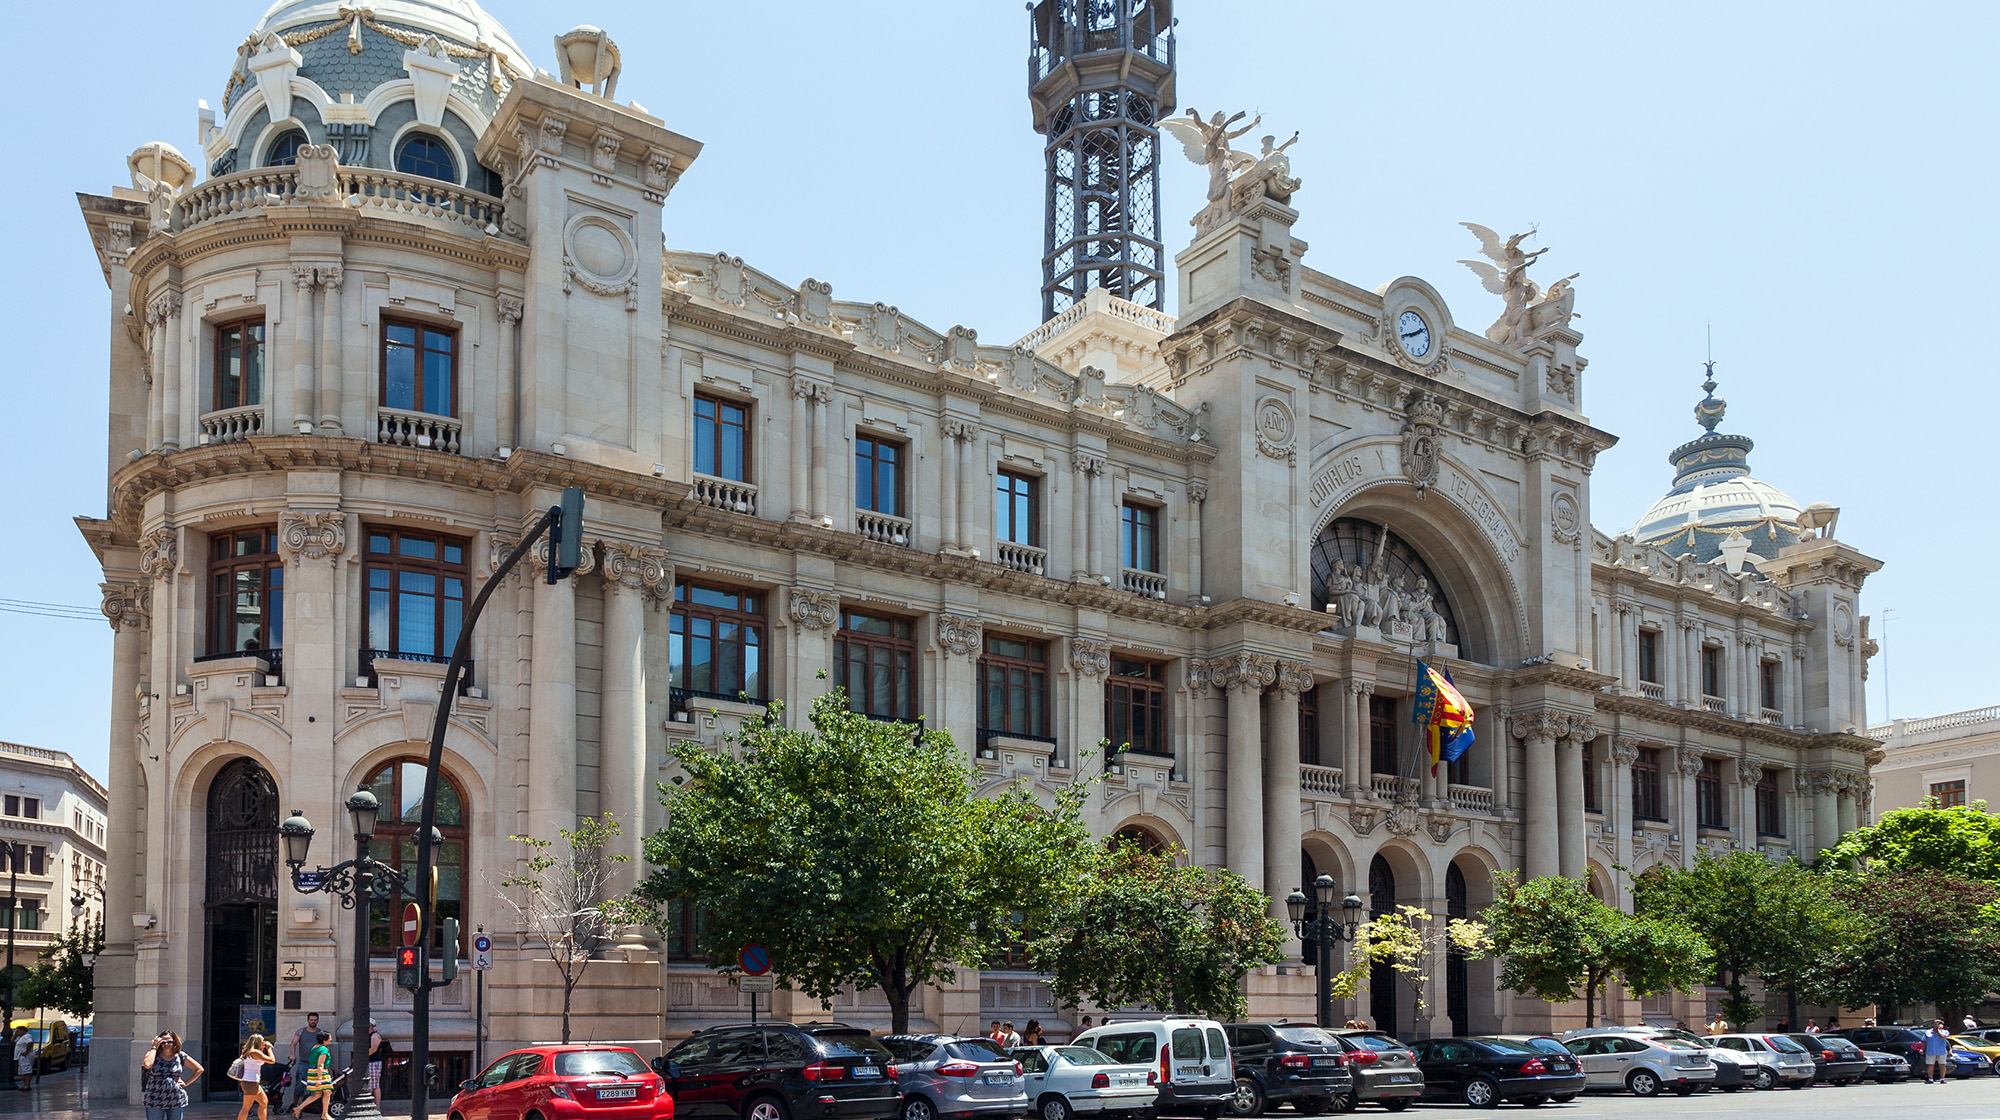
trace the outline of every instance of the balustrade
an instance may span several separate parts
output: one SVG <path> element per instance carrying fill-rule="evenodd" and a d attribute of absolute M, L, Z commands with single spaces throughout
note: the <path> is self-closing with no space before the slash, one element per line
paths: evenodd
<path fill-rule="evenodd" d="M 1300 770 L 1300 787 L 1302 792 L 1309 795 L 1338 796 L 1343 790 L 1341 768 L 1309 764 L 1302 764 Z"/>
<path fill-rule="evenodd" d="M 200 421 L 203 442 L 211 444 L 237 442 L 265 434 L 266 407 L 260 404 L 244 407 L 215 411 L 203 415 Z"/>
<path fill-rule="evenodd" d="M 1125 590 L 1143 597 L 1163 601 L 1166 597 L 1167 580 L 1165 576 L 1158 573 L 1125 567 L 1122 571 L 1122 585 Z"/>
<path fill-rule="evenodd" d="M 911 519 L 866 510 L 856 509 L 855 514 L 856 532 L 869 540 L 900 547 L 909 547 L 913 538 Z"/>
<path fill-rule="evenodd" d="M 757 511 L 758 487 L 747 483 L 698 474 L 694 477 L 690 497 L 695 501 L 705 506 L 725 511 L 754 515 Z"/>
<path fill-rule="evenodd" d="M 462 423 L 452 417 L 381 407 L 378 411 L 376 442 L 391 445 L 432 449 L 454 454 L 461 452 Z"/>
<path fill-rule="evenodd" d="M 1420 784 L 1418 778 L 1383 774 L 1376 774 L 1371 777 L 1371 789 L 1377 799 L 1392 802 L 1414 800 L 1418 795 Z"/>
<path fill-rule="evenodd" d="M 997 563 L 1012 570 L 1038 575 L 1044 574 L 1047 550 L 1033 546 L 1009 541 L 1001 541 L 996 543 Z"/>
<path fill-rule="evenodd" d="M 1703 695 L 1702 700 L 1702 706 L 1708 711 L 1727 715 L 1728 706 L 1725 698 L 1715 696 Z"/>
<path fill-rule="evenodd" d="M 1661 702 L 1665 702 L 1665 692 L 1664 685 L 1659 683 L 1642 681 L 1639 685 L 1640 692 L 1643 698 Z"/>
<path fill-rule="evenodd" d="M 473 237 L 497 236 L 505 205 L 499 198 L 442 181 L 382 169 L 340 166 L 336 169 L 337 185 L 334 198 L 322 201 L 321 205 L 343 205 L 363 212 L 441 221 Z M 179 233 L 218 220 L 297 201 L 297 171 L 291 167 L 269 167 L 218 177 L 186 191 L 174 205 L 173 228 Z"/>
<path fill-rule="evenodd" d="M 1450 784 L 1448 788 L 1448 799 L 1453 808 L 1465 812 L 1489 814 L 1495 812 L 1495 795 L 1492 789 L 1466 785 Z"/>
<path fill-rule="evenodd" d="M 1783 710 L 1771 708 L 1761 708 L 1760 713 L 1763 723 L 1775 726 L 1783 726 L 1784 720 Z"/>

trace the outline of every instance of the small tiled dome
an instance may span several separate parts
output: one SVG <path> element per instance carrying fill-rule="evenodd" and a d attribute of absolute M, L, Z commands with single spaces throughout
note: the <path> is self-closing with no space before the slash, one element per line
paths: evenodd
<path fill-rule="evenodd" d="M 1751 558 L 1775 559 L 1779 549 L 1801 539 L 1797 520 L 1802 507 L 1783 491 L 1750 475 L 1746 457 L 1755 445 L 1748 437 L 1715 433 L 1727 403 L 1714 396 L 1713 371 L 1703 385 L 1708 394 L 1695 408 L 1706 434 L 1674 450 L 1669 459 L 1677 469 L 1672 489 L 1640 518 L 1632 533 L 1637 542 L 1657 544 L 1675 554 L 1691 553 L 1701 562 L 1715 559 L 1724 540 L 1739 531 L 1748 540 Z"/>

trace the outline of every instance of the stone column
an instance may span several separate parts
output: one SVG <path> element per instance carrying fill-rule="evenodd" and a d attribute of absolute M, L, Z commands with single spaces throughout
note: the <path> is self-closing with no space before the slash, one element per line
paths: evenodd
<path fill-rule="evenodd" d="M 1366 797 L 1373 787 L 1366 759 L 1369 700 L 1374 686 L 1372 681 L 1348 680 L 1346 702 L 1342 724 L 1343 745 L 1342 754 L 1343 782 L 1350 798 Z"/>
<path fill-rule="evenodd" d="M 1727 772 L 1733 776 L 1736 787 L 1736 802 L 1733 829 L 1744 850 L 1754 849 L 1758 837 L 1755 800 L 1756 786 L 1762 775 L 1762 764 L 1756 760 L 1739 759 Z"/>
<path fill-rule="evenodd" d="M 499 330 L 499 387 L 496 411 L 496 442 L 509 449 L 518 447 L 519 370 L 518 366 L 519 326 L 524 310 L 523 299 L 511 296 L 499 296 L 495 304 Z M 676 368 L 677 363 L 669 363 L 669 368 Z"/>
<path fill-rule="evenodd" d="M 1192 605 L 1198 605 L 1202 602 L 1204 593 L 1202 568 L 1203 550 L 1203 510 L 1208 491 L 1207 483 L 1197 481 L 1189 484 L 1186 490 L 1189 502 L 1190 537 L 1187 556 L 1189 587 L 1188 601 Z"/>
<path fill-rule="evenodd" d="M 1313 686 L 1312 666 L 1309 662 L 1277 661 L 1274 688 L 1269 694 L 1268 756 L 1264 766 L 1263 805 L 1265 812 L 1264 885 L 1271 902 L 1271 915 L 1281 923 L 1289 925 L 1285 899 L 1299 883 L 1302 829 L 1301 820 L 1299 695 Z M 1288 937 L 1286 954 L 1296 957 L 1300 951 L 1297 941 Z"/>
<path fill-rule="evenodd" d="M 1511 802 L 1511 738 L 1507 735 L 1508 707 L 1502 703 L 1487 708 L 1483 725 L 1478 732 L 1480 740 L 1488 744 L 1492 759 L 1491 778 L 1496 812 L 1504 814 L 1509 808 L 1519 811 L 1520 807 Z"/>
<path fill-rule="evenodd" d="M 1702 767 L 1703 757 L 1696 748 L 1684 745 L 1676 748 L 1675 768 L 1680 778 L 1676 787 L 1676 803 L 1673 815 L 1687 857 L 1690 861 L 1698 847 L 1699 819 L 1696 790 L 1697 778 Z"/>
<path fill-rule="evenodd" d="M 1558 849 L 1561 873 L 1573 877 L 1586 878 L 1586 833 L 1583 804 L 1585 774 L 1582 759 L 1584 745 L 1596 737 L 1595 721 L 1589 716 L 1569 716 L 1566 736 L 1561 740 L 1557 754 Z"/>
<path fill-rule="evenodd" d="M 1865 776 L 1848 773 L 1839 774 L 1837 814 L 1839 835 L 1844 835 L 1854 830 L 1857 826 L 1857 793 L 1859 785 L 1867 780 Z"/>
<path fill-rule="evenodd" d="M 1094 503 L 1096 494 L 1095 477 L 1104 468 L 1104 459 L 1084 451 L 1075 451 L 1072 456 L 1074 487 L 1072 494 L 1072 581 L 1077 582 L 1093 582 L 1095 577 L 1096 547 L 1094 541 L 1097 520 L 1095 516 Z"/>
<path fill-rule="evenodd" d="M 831 637 L 839 625 L 840 601 L 837 593 L 800 586 L 791 588 L 787 598 L 787 613 L 791 624 L 789 656 L 780 663 L 788 677 L 784 682 L 785 695 L 793 699 L 785 711 L 786 723 L 796 730 L 807 726 L 811 703 L 821 693 L 843 683 L 831 661 Z M 824 668 L 831 679 L 821 681 L 816 674 Z"/>
<path fill-rule="evenodd" d="M 1110 667 L 1110 649 L 1106 643 L 1079 637 L 1069 641 L 1068 663 L 1071 670 L 1071 687 L 1073 691 L 1068 703 L 1073 731 L 1069 741 L 1058 743 L 1057 756 L 1059 764 L 1075 768 L 1082 751 L 1093 751 L 1093 764 L 1101 770 L 1105 762 L 1097 745 L 1106 736 L 1104 699 L 1102 683 Z"/>
<path fill-rule="evenodd" d="M 318 266 L 317 277 L 324 290 L 318 394 L 319 428 L 321 434 L 338 436 L 344 434 L 341 418 L 342 406 L 343 336 L 340 296 L 344 273 L 342 265 Z"/>
<path fill-rule="evenodd" d="M 649 698 L 645 670 L 645 606 L 671 601 L 673 576 L 665 550 L 606 541 L 601 544 L 605 596 L 601 688 L 600 813 L 614 815 L 621 831 L 611 850 L 629 857 L 625 863 L 612 865 L 610 889 L 621 894 L 632 890 L 643 866 L 642 847 L 650 790 L 647 743 Z"/>
<path fill-rule="evenodd" d="M 1210 679 L 1225 689 L 1227 697 L 1226 845 L 1226 865 L 1255 885 L 1265 882 L 1264 839 L 1262 821 L 1262 747 L 1260 693 L 1275 680 L 1276 664 L 1273 658 L 1244 653 L 1210 663 Z"/>
<path fill-rule="evenodd" d="M 170 303 L 178 302 L 178 293 L 165 293 L 149 303 L 146 311 L 150 340 L 149 405 L 147 451 L 161 450 L 170 430 L 166 425 L 166 401 L 169 397 L 178 402 L 178 384 L 168 380 L 166 362 L 168 333 L 170 329 L 167 310 Z"/>
<path fill-rule="evenodd" d="M 1612 764 L 1610 788 L 1605 799 L 1606 817 L 1621 845 L 1628 848 L 1634 824 L 1631 768 L 1638 758 L 1639 744 L 1637 740 L 1624 737 L 1613 737 L 1609 756 Z"/>
<path fill-rule="evenodd" d="M 830 387 L 822 384 L 814 384 L 812 402 L 814 417 L 813 423 L 811 461 L 812 513 L 814 521 L 824 524 L 830 514 L 829 479 L 829 465 L 830 423 L 829 419 Z"/>
<path fill-rule="evenodd" d="M 1682 619 L 1679 623 L 1681 635 L 1677 657 L 1679 665 L 1677 702 L 1683 708 L 1698 708 L 1702 706 L 1700 693 L 1699 668 L 1699 642 L 1696 633 L 1697 623 L 1690 619 Z"/>
<path fill-rule="evenodd" d="M 1831 772 L 1817 772 L 1810 775 L 1810 786 L 1813 802 L 1814 818 L 1813 835 L 1815 847 L 1821 849 L 1830 848 L 1838 839 L 1839 821 L 1837 799 L 1839 788 L 1839 775 Z"/>
<path fill-rule="evenodd" d="M 936 617 L 936 642 L 941 658 L 934 726 L 949 732 L 970 761 L 978 733 L 978 696 L 977 663 L 983 647 L 983 625 L 977 617 L 945 613 Z"/>
<path fill-rule="evenodd" d="M 150 622 L 151 588 L 145 583 L 102 583 L 102 609 L 114 630 L 109 737 L 108 807 L 106 828 L 103 925 L 105 942 L 96 962 L 97 991 L 94 1021 L 100 1062 L 89 1070 L 91 1090 L 109 1100 L 122 1099 L 126 1092 L 132 1043 L 136 1033 L 134 990 L 136 951 L 131 915 L 141 909 L 139 875 L 142 770 L 140 760 L 140 682 L 143 676 Z"/>
<path fill-rule="evenodd" d="M 1525 743 L 1525 764 L 1526 836 L 1524 865 L 1527 879 L 1561 874 L 1561 856 L 1555 742 L 1566 728 L 1562 717 L 1550 712 L 1539 712 L 1513 718 L 1511 732 Z"/>
<path fill-rule="evenodd" d="M 292 315 L 294 326 L 294 355 L 293 416 L 289 431 L 283 434 L 299 434 L 301 424 L 311 426 L 317 401 L 315 370 L 316 349 L 314 332 L 315 310 L 314 304 L 315 268 L 309 265 L 294 265 L 291 270 L 297 296 Z"/>
<path fill-rule="evenodd" d="M 161 430 L 161 450 L 179 450 L 182 445 L 182 393 L 181 322 L 182 297 L 180 292 L 167 292 L 154 302 L 160 318 L 164 353 Z M 189 402 L 189 407 L 198 408 L 198 403 Z"/>
<path fill-rule="evenodd" d="M 1104 528 L 1106 517 L 1103 477 L 1106 471 L 1106 461 L 1100 457 L 1092 460 L 1088 488 L 1088 535 L 1089 569 L 1103 583 L 1110 585 L 1117 582 L 1108 578 L 1111 572 L 1104 559 L 1106 532 Z"/>
<path fill-rule="evenodd" d="M 955 551 L 959 549 L 959 505 L 960 441 L 965 427 L 961 422 L 946 420 L 940 426 L 941 475 L 940 482 L 940 502 L 941 516 L 939 530 L 942 551 Z"/>
<path fill-rule="evenodd" d="M 528 787 L 525 798 L 530 837 L 556 841 L 560 830 L 576 827 L 576 739 L 577 709 L 575 685 L 576 626 L 574 576 L 549 585 L 543 577 L 550 559 L 546 536 L 531 552 L 534 608 L 530 700 Z M 585 574 L 595 564 L 595 549 L 585 548 L 577 575 Z"/>
<path fill-rule="evenodd" d="M 788 520 L 802 523 L 811 519 L 812 455 L 811 407 L 812 383 L 795 374 L 792 379 L 792 418 L 788 440 L 791 474 L 792 506 Z"/>
<path fill-rule="evenodd" d="M 1627 635 L 1632 631 L 1634 608 L 1631 603 L 1618 602 L 1613 604 L 1612 622 L 1614 630 L 1609 644 L 1614 658 L 1611 672 L 1617 679 L 1622 690 L 1637 692 L 1637 668 L 1628 644 Z"/>
<path fill-rule="evenodd" d="M 990 538 L 992 534 L 990 485 L 983 512 L 980 497 L 980 483 L 987 478 L 978 428 L 970 423 L 963 423 L 958 441 L 959 469 L 959 515 L 955 536 L 960 548 L 969 552 L 978 547 L 982 537 Z M 980 518 L 985 518 L 986 525 L 983 531 L 978 527 Z"/>

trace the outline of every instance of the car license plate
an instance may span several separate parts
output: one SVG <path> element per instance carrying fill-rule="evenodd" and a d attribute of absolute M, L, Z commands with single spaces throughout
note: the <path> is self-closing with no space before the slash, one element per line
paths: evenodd
<path fill-rule="evenodd" d="M 1317 1068 L 1332 1067 L 1339 1065 L 1339 1059 L 1332 1057 L 1320 1057 L 1314 1059 L 1312 1065 Z"/>
<path fill-rule="evenodd" d="M 1003 1074 L 989 1074 L 984 1077 L 985 1083 L 989 1085 L 1010 1085 L 1013 1079 L 1011 1075 Z"/>
<path fill-rule="evenodd" d="M 851 1072 L 854 1077 L 872 1077 L 879 1076 L 881 1072 L 880 1067 L 872 1065 L 862 1065 L 852 1067 Z"/>
<path fill-rule="evenodd" d="M 1400 1074 L 1393 1075 L 1388 1079 L 1392 1083 L 1408 1083 L 1410 1080 L 1410 1075 Z"/>
<path fill-rule="evenodd" d="M 623 1087 L 621 1088 L 604 1088 L 597 1090 L 597 1100 L 636 1099 L 637 1087 Z"/>

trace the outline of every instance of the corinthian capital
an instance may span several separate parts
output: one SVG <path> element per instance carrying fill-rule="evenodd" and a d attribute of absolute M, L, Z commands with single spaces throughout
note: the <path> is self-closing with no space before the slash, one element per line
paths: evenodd
<path fill-rule="evenodd" d="M 1611 759 L 1616 767 L 1627 768 L 1637 761 L 1640 748 L 1639 740 L 1621 736 L 1613 739 L 1610 752 Z"/>
<path fill-rule="evenodd" d="M 287 559 L 320 560 L 340 555 L 346 545 L 346 515 L 338 511 L 288 511 L 280 514 L 278 539 L 279 551 Z"/>
<path fill-rule="evenodd" d="M 1106 467 L 1106 459 L 1102 456 L 1083 451 L 1075 451 L 1072 456 L 1073 467 L 1078 473 L 1090 476 L 1102 474 Z"/>
<path fill-rule="evenodd" d="M 606 540 L 601 542 L 603 574 L 607 590 L 615 594 L 638 593 L 644 600 L 657 604 L 671 596 L 674 575 L 667 550 Z"/>
<path fill-rule="evenodd" d="M 1568 731 L 1569 721 L 1567 716 L 1552 711 L 1537 711 L 1510 716 L 1509 724 L 1511 733 L 1514 737 L 1529 741 L 1551 741 L 1563 737 Z"/>
<path fill-rule="evenodd" d="M 1316 686 L 1311 662 L 1281 660 L 1276 663 L 1276 684 L 1278 689 L 1294 698 Z"/>
<path fill-rule="evenodd" d="M 1593 717 L 1585 715 L 1572 715 L 1567 717 L 1568 723 L 1567 735 L 1570 739 L 1587 742 L 1597 737 L 1598 730 Z"/>
<path fill-rule="evenodd" d="M 1677 751 L 1676 766 L 1677 771 L 1684 777 L 1694 777 L 1703 769 L 1704 759 L 1697 751 L 1687 748 L 1683 748 Z"/>
<path fill-rule="evenodd" d="M 794 623 L 806 630 L 823 630 L 832 628 L 838 623 L 840 599 L 837 593 L 798 587 L 790 589 L 789 600 L 789 614 Z"/>
<path fill-rule="evenodd" d="M 1209 678 L 1216 686 L 1229 691 L 1260 691 L 1272 684 L 1277 674 L 1277 659 L 1245 652 L 1230 657 L 1211 660 L 1209 664 Z"/>
<path fill-rule="evenodd" d="M 150 580 L 171 580 L 177 564 L 179 539 L 177 530 L 167 527 L 161 527 L 141 537 L 139 568 Z"/>
<path fill-rule="evenodd" d="M 144 584 L 115 582 L 108 582 L 100 585 L 102 596 L 101 608 L 114 631 L 142 630 L 150 627 L 150 588 Z"/>
<path fill-rule="evenodd" d="M 518 324 L 522 319 L 524 312 L 524 300 L 518 297 L 508 296 L 499 296 L 496 301 L 496 309 L 499 320 L 504 325 Z"/>

